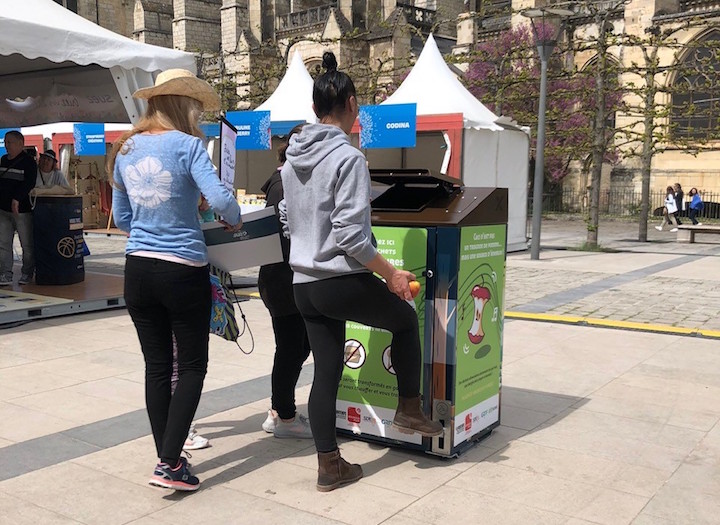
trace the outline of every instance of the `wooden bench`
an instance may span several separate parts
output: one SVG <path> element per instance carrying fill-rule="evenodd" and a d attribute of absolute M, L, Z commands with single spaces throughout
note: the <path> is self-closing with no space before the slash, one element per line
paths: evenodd
<path fill-rule="evenodd" d="M 720 234 L 720 226 L 704 225 L 688 225 L 684 224 L 678 226 L 677 237 L 677 242 L 686 243 L 695 243 L 695 234 L 699 233 L 706 234 Z"/>

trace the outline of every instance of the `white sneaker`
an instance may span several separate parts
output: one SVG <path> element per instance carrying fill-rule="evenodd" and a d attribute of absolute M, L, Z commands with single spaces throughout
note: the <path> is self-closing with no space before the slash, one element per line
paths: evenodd
<path fill-rule="evenodd" d="M 8 276 L 4 275 L 0 277 L 0 286 L 8 286 L 13 284 L 12 276 Z"/>
<path fill-rule="evenodd" d="M 660 226 L 655 226 L 655 229 L 659 231 L 662 231 L 662 227 Z"/>
<path fill-rule="evenodd" d="M 276 427 L 278 419 L 277 415 L 272 409 L 268 411 L 267 419 L 263 422 L 262 427 L 263 430 L 268 433 L 273 433 Z"/>
<path fill-rule="evenodd" d="M 678 228 L 674 228 L 669 231 L 671 232 L 677 232 L 678 230 Z"/>
<path fill-rule="evenodd" d="M 697 226 L 701 226 L 704 224 L 700 222 L 699 222 L 695 225 Z"/>
<path fill-rule="evenodd" d="M 209 445 L 209 439 L 203 437 L 198 434 L 195 429 L 193 424 L 190 429 L 188 436 L 183 446 L 183 450 L 189 451 L 190 450 L 197 450 L 207 448 Z"/>
<path fill-rule="evenodd" d="M 290 422 L 286 422 L 278 418 L 274 431 L 274 437 L 279 438 L 313 439 L 312 433 L 308 419 L 304 416 L 300 414 L 296 414 L 294 420 Z"/>

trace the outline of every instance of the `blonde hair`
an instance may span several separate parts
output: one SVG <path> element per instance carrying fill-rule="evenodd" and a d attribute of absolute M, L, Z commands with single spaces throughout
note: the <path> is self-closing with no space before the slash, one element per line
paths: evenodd
<path fill-rule="evenodd" d="M 158 95 L 148 99 L 148 109 L 140 120 L 133 128 L 122 135 L 113 145 L 107 160 L 106 171 L 111 184 L 116 185 L 113 180 L 114 168 L 117 154 L 126 155 L 132 148 L 132 137 L 137 134 L 155 130 L 175 130 L 204 139 L 204 135 L 199 127 L 198 122 L 203 110 L 202 102 L 189 97 L 177 95 Z"/>

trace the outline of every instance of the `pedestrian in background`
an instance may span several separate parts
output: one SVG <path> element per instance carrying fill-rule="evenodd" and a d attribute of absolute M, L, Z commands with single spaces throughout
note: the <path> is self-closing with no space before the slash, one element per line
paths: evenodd
<path fill-rule="evenodd" d="M 693 225 L 702 225 L 702 223 L 698 222 L 697 219 L 698 214 L 703 210 L 704 204 L 699 193 L 697 189 L 693 187 L 688 194 L 691 198 L 689 205 L 689 217 Z"/>
<path fill-rule="evenodd" d="M 225 218 L 227 229 L 239 230 L 241 226 L 240 208 L 233 195 L 220 181 L 204 145 L 198 123 L 203 111 L 220 110 L 220 99 L 209 84 L 186 70 L 174 69 L 159 73 L 154 86 L 136 91 L 133 96 L 148 100 L 148 108 L 140 121 L 114 144 L 108 163 L 108 172 L 113 178 L 113 214 L 116 225 L 129 234 L 126 250 L 125 283 L 124 297 L 140 341 L 145 362 L 146 403 L 159 460 L 149 484 L 171 489 L 190 491 L 199 488 L 199 479 L 191 473 L 186 458 L 180 455 L 201 396 L 208 361 L 209 315 L 211 308 L 211 289 L 207 250 L 198 218 L 198 202 L 202 193 L 214 210 Z M 173 333 L 176 337 L 178 354 L 178 380 L 174 395 L 171 390 L 173 359 Z"/>
<path fill-rule="evenodd" d="M 681 186 L 679 182 L 674 184 L 673 188 L 676 206 L 677 210 L 675 214 L 677 225 L 681 225 L 682 223 L 679 217 L 685 209 L 684 193 Z"/>
<path fill-rule="evenodd" d="M 675 192 L 673 186 L 668 186 L 666 189 L 666 195 L 663 212 L 663 220 L 660 226 L 655 227 L 658 231 L 662 231 L 664 226 L 672 223 L 675 227 L 670 232 L 677 232 L 677 222 L 675 216 L 675 214 L 678 210 L 675 197 Z"/>
<path fill-rule="evenodd" d="M 32 209 L 28 193 L 34 188 L 37 174 L 37 165 L 34 159 L 25 149 L 24 137 L 19 131 L 11 130 L 4 137 L 7 153 L 0 158 L 0 286 L 13 285 L 13 244 L 15 231 L 17 231 L 22 250 L 22 259 L 21 276 L 18 283 L 22 285 L 31 283 L 34 275 L 35 265 L 34 257 Z"/>

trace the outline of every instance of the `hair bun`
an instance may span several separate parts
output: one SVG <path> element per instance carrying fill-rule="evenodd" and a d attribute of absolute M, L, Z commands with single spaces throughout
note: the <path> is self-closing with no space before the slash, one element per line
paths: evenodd
<path fill-rule="evenodd" d="M 337 71 L 338 64 L 335 56 L 333 52 L 327 51 L 323 53 L 322 66 L 327 72 Z"/>

